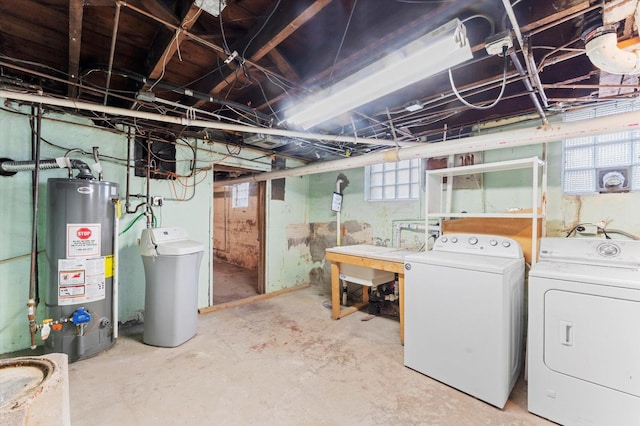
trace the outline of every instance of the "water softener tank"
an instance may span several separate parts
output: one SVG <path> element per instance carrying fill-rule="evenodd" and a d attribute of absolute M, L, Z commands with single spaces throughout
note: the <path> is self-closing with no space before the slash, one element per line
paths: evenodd
<path fill-rule="evenodd" d="M 108 349 L 115 343 L 113 328 L 113 294 L 115 202 L 118 198 L 118 184 L 109 182 L 84 179 L 53 178 L 48 180 L 47 203 L 47 256 L 49 271 L 47 290 L 45 294 L 45 317 L 53 320 L 52 330 L 45 344 L 45 353 L 58 352 L 67 354 L 70 362 L 85 359 Z"/>

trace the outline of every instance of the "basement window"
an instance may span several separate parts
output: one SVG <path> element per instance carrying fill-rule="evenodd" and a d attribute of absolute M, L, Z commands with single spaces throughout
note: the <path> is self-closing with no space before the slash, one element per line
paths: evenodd
<path fill-rule="evenodd" d="M 631 130 L 595 136 L 581 137 L 563 140 L 563 170 L 562 183 L 564 193 L 575 195 L 636 191 L 640 190 L 640 130 Z M 567 113 L 564 118 L 564 122 L 583 120 L 620 113 L 640 110 L 640 104 L 628 102 L 622 103 L 618 102 L 597 107 L 593 109 Z"/>
<path fill-rule="evenodd" d="M 249 203 L 249 182 L 245 183 L 237 184 L 232 186 L 232 208 L 244 208 L 248 207 Z"/>
<path fill-rule="evenodd" d="M 366 199 L 370 201 L 413 200 L 419 199 L 420 179 L 422 172 L 422 161 L 419 159 L 414 159 L 395 162 L 377 164 L 365 167 L 365 177 Z"/>

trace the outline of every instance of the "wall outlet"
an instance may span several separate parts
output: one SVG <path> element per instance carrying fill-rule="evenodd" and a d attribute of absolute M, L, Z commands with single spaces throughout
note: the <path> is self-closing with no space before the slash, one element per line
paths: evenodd
<path fill-rule="evenodd" d="M 164 200 L 163 197 L 159 196 L 154 196 L 152 199 L 152 205 L 155 206 L 161 206 L 164 204 Z"/>
<path fill-rule="evenodd" d="M 596 225 L 592 224 L 583 224 L 585 225 L 580 225 L 576 230 L 579 234 L 584 235 L 597 235 L 598 231 L 598 229 Z"/>

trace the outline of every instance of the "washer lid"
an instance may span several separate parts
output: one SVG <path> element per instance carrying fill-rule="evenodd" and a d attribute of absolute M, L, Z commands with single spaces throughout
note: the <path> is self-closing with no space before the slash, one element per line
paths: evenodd
<path fill-rule="evenodd" d="M 408 264 L 414 263 L 440 266 L 500 274 L 524 266 L 524 257 L 518 259 L 492 256 L 477 255 L 462 253 L 458 253 L 435 251 L 430 251 L 411 255 L 405 257 L 405 270 Z"/>

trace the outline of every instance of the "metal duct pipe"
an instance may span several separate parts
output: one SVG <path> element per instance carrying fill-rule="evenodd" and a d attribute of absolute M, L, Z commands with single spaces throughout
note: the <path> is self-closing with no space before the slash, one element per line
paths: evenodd
<path fill-rule="evenodd" d="M 61 158 L 35 161 L 16 161 L 6 158 L 0 158 L 0 175 L 6 176 L 10 176 L 22 171 L 46 170 L 50 169 L 67 168 L 71 169 L 74 168 L 80 172 L 76 177 L 80 179 L 94 179 L 94 177 L 89 166 L 82 161 L 74 159 L 68 159 L 66 156 Z"/>
<path fill-rule="evenodd" d="M 26 171 L 44 170 L 51 169 L 64 168 L 67 166 L 61 166 L 58 161 L 60 159 L 40 160 L 38 167 L 36 167 L 36 162 L 32 160 L 26 161 L 16 161 L 6 158 L 0 158 L 0 175 L 9 176 L 16 174 L 17 172 Z"/>
<path fill-rule="evenodd" d="M 546 124 L 534 127 L 480 135 L 451 141 L 376 152 L 361 156 L 326 162 L 312 164 L 292 169 L 270 172 L 248 177 L 221 181 L 214 181 L 214 188 L 238 183 L 264 181 L 274 179 L 351 169 L 379 163 L 421 158 L 439 157 L 470 152 L 485 151 L 554 142 L 570 138 L 591 136 L 621 131 L 640 130 L 640 112 L 636 111 L 574 122 Z"/>

